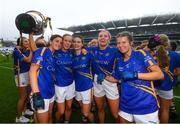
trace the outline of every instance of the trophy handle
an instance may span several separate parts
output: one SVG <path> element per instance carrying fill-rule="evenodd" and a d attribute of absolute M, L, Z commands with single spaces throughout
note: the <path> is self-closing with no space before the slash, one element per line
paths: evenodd
<path fill-rule="evenodd" d="M 28 13 L 35 13 L 39 15 L 43 20 L 43 27 L 46 28 L 47 28 L 48 22 L 49 24 L 49 26 L 52 31 L 51 18 L 49 17 L 47 17 L 43 15 L 43 14 L 39 12 L 34 10 L 30 10 L 30 11 L 25 12 Z M 44 31 L 43 30 L 42 37 L 44 35 Z"/>
<path fill-rule="evenodd" d="M 34 10 L 31 10 L 26 12 L 27 13 L 37 13 L 43 20 L 44 22 L 45 20 L 45 16 L 39 12 Z"/>

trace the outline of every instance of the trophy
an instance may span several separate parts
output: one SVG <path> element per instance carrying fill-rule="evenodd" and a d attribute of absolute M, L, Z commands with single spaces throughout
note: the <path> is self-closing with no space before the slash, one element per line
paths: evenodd
<path fill-rule="evenodd" d="M 43 35 L 45 30 L 47 27 L 48 24 L 50 27 L 50 29 L 52 29 L 51 24 L 51 18 L 45 16 L 39 12 L 37 11 L 31 10 L 33 11 L 28 11 L 24 13 L 20 14 L 16 17 L 15 22 L 17 28 L 20 32 L 21 33 L 30 34 L 28 33 L 34 32 L 34 35 L 38 35 L 42 34 Z"/>

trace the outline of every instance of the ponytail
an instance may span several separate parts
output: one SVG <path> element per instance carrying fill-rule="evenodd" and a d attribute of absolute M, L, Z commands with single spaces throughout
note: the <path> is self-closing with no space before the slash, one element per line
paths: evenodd
<path fill-rule="evenodd" d="M 157 55 L 157 61 L 160 67 L 160 68 L 165 69 L 169 68 L 170 64 L 170 59 L 168 55 L 168 53 L 166 49 L 163 45 L 160 45 L 157 50 L 156 55 L 157 53 L 156 57 Z"/>

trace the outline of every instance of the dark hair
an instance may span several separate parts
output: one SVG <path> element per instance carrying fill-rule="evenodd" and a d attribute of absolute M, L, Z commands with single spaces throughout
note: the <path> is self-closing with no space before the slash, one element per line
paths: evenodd
<path fill-rule="evenodd" d="M 62 38 L 63 41 L 66 36 L 71 36 L 72 38 L 72 35 L 68 34 L 64 34 Z"/>
<path fill-rule="evenodd" d="M 54 35 L 51 35 L 50 40 L 47 44 L 47 48 L 48 47 L 50 46 L 50 42 L 51 42 L 56 38 L 58 37 L 61 38 L 63 37 L 57 34 Z"/>
<path fill-rule="evenodd" d="M 45 42 L 44 37 L 45 36 L 41 36 L 37 38 L 36 38 L 35 42 L 41 39 L 43 39 Z"/>
<path fill-rule="evenodd" d="M 39 36 L 41 37 L 38 37 L 35 41 L 37 48 L 44 47 L 46 47 L 46 41 L 44 40 L 44 36 Z M 45 42 L 39 42 L 39 40 L 43 40 Z"/>
<path fill-rule="evenodd" d="M 51 35 L 50 40 L 51 41 L 52 41 L 56 38 L 58 37 L 61 38 L 63 37 L 57 34 L 54 35 Z"/>
<path fill-rule="evenodd" d="M 74 37 L 73 35 L 73 43 L 75 38 L 80 38 L 83 45 L 84 43 L 83 37 L 79 35 L 75 35 Z"/>
<path fill-rule="evenodd" d="M 150 36 L 148 44 L 148 48 L 153 51 L 153 50 L 156 46 L 161 45 L 161 42 L 160 35 L 155 35 L 151 37 Z"/>
<path fill-rule="evenodd" d="M 130 42 L 133 42 L 134 40 L 134 39 L 131 33 L 127 31 L 123 31 L 123 32 L 118 33 L 116 37 L 116 39 L 120 37 L 127 37 Z"/>
<path fill-rule="evenodd" d="M 36 44 L 37 48 L 44 47 L 46 47 L 46 44 L 44 43 L 39 43 L 37 42 Z"/>
<path fill-rule="evenodd" d="M 23 38 L 19 37 L 16 42 L 17 42 L 17 46 L 22 46 L 22 41 L 27 38 L 25 37 L 21 37 Z"/>
<path fill-rule="evenodd" d="M 17 41 L 17 46 L 20 46 L 20 38 L 18 38 Z"/>
<path fill-rule="evenodd" d="M 171 48 L 172 51 L 176 51 L 177 46 L 176 42 L 170 42 Z"/>

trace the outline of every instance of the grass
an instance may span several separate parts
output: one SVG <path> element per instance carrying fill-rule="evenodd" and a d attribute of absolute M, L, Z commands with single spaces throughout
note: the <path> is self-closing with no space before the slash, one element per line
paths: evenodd
<path fill-rule="evenodd" d="M 11 123 L 15 122 L 16 108 L 16 106 L 18 98 L 18 94 L 17 89 L 15 85 L 14 79 L 13 68 L 12 70 L 13 64 L 13 60 L 11 56 L 8 62 L 7 59 L 4 55 L 3 57 L 0 53 L 0 85 L 1 83 L 0 90 L 0 123 L 4 122 L 5 123 Z M 71 120 L 76 123 L 81 122 L 81 113 L 79 108 L 77 108 L 78 106 L 76 102 L 74 105 L 76 107 L 74 107 L 72 115 Z M 114 122 L 113 118 L 112 117 L 109 113 L 109 109 L 106 109 L 106 116 L 107 114 L 106 122 Z M 95 118 L 95 119 L 96 123 L 98 120 Z M 3 67 L 8 67 L 8 69 L 6 68 Z M 97 114 L 94 116 L 97 117 Z M 9 69 L 10 68 L 12 69 Z M 75 109 L 76 108 L 78 109 Z"/>
<path fill-rule="evenodd" d="M 13 60 L 11 56 L 8 62 L 6 58 L 7 57 L 0 55 L 0 123 L 4 122 L 5 123 L 11 123 L 15 122 L 16 105 L 17 103 L 18 96 L 17 89 L 15 85 L 14 78 L 13 70 L 11 69 L 9 69 L 13 67 Z M 74 122 L 76 123 L 81 122 L 81 118 L 80 109 L 74 109 L 77 107 L 74 107 L 71 120 L 73 120 L 70 122 Z M 112 123 L 114 122 L 108 108 L 106 106 L 106 118 L 105 122 Z M 177 109 L 177 112 L 180 114 L 180 100 L 179 98 L 175 98 L 176 105 Z M 175 96 L 180 96 L 180 86 L 176 88 L 175 88 L 174 92 Z M 180 115 L 179 116 L 178 118 L 173 120 L 171 119 L 170 118 L 170 122 L 173 122 L 180 123 Z M 95 113 L 95 122 L 99 122 L 97 120 L 97 113 Z M 76 102 L 73 106 L 77 106 Z M 9 68 L 4 68 L 4 67 L 8 67 Z"/>
<path fill-rule="evenodd" d="M 18 95 L 14 80 L 13 71 L 14 70 L 0 67 L 0 99 L 0 122 L 14 122 L 15 120 L 15 114 L 17 99 L 18 98 L 17 93 Z M 11 57 L 8 63 L 8 60 L 7 62 L 5 57 L 1 55 L 0 58 L 0 66 L 4 66 L 12 68 L 12 59 Z"/>

